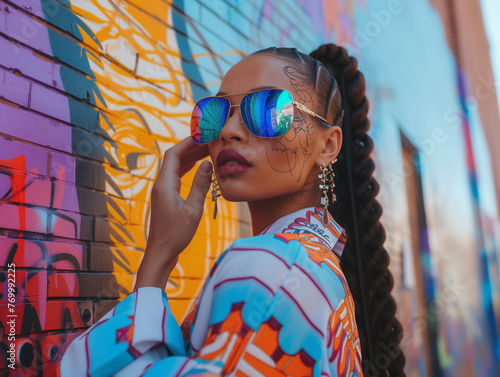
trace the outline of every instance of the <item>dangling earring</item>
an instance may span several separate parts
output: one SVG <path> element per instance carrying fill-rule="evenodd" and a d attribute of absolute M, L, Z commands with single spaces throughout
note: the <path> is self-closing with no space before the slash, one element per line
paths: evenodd
<path fill-rule="evenodd" d="M 336 202 L 336 196 L 333 192 L 334 188 L 335 188 L 334 179 L 335 175 L 333 171 L 333 165 L 337 160 L 337 158 L 335 158 L 329 165 L 329 181 L 330 191 L 332 198 L 332 204 Z"/>
<path fill-rule="evenodd" d="M 322 182 L 318 187 L 323 191 L 323 195 L 321 199 L 321 203 L 324 207 L 323 217 L 322 222 L 325 227 L 329 224 L 328 215 L 328 206 L 329 202 L 328 197 L 328 191 L 330 191 L 332 198 L 332 203 L 336 202 L 336 196 L 333 192 L 333 188 L 335 187 L 334 180 L 333 180 L 335 175 L 333 171 L 333 165 L 338 159 L 334 159 L 327 167 L 324 163 L 320 168 L 322 173 L 318 176 Z"/>
<path fill-rule="evenodd" d="M 219 191 L 219 186 L 217 181 L 216 178 L 215 172 L 213 172 L 212 179 L 212 201 L 214 201 L 214 209 L 213 218 L 215 221 L 217 214 L 217 198 L 222 195 L 221 194 Z"/>

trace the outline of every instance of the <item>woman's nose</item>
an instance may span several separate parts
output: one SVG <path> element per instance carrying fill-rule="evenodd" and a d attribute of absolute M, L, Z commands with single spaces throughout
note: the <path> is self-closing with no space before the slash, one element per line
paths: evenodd
<path fill-rule="evenodd" d="M 242 119 L 239 106 L 232 106 L 232 108 L 228 119 L 226 123 L 223 127 L 221 131 L 220 137 L 227 142 L 234 139 L 244 141 L 248 139 L 248 134 L 249 132 L 244 123 Z"/>

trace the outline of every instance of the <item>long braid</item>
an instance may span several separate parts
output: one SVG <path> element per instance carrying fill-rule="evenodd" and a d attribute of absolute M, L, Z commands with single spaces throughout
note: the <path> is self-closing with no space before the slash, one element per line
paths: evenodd
<path fill-rule="evenodd" d="M 396 304 L 391 294 L 394 283 L 389 267 L 389 256 L 383 245 L 385 238 L 385 231 L 379 220 L 383 210 L 375 198 L 379 190 L 379 186 L 373 175 L 375 164 L 370 156 L 373 149 L 373 141 L 367 133 L 370 125 L 367 115 L 368 111 L 368 102 L 365 95 L 365 84 L 364 77 L 357 67 L 357 60 L 349 55 L 344 48 L 331 44 L 321 46 L 309 55 L 322 62 L 335 77 L 340 89 L 344 111 L 343 127 L 344 141 L 336 164 L 334 164 L 336 202 L 330 205 L 329 210 L 346 230 L 347 242 L 341 261 L 341 266 L 349 285 L 356 307 L 356 317 L 363 356 L 363 368 L 366 375 L 393 376 L 404 376 L 405 357 L 399 345 L 403 331 L 402 326 L 395 316 Z"/>

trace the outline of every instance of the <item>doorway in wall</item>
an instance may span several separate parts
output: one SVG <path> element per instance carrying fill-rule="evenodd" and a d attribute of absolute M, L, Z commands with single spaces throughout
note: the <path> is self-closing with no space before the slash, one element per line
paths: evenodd
<path fill-rule="evenodd" d="M 408 264 L 413 266 L 414 287 L 413 302 L 415 307 L 412 311 L 412 331 L 413 335 L 420 345 L 423 358 L 423 371 L 427 377 L 441 375 L 438 357 L 437 340 L 437 319 L 434 315 L 430 315 L 429 308 L 434 299 L 434 286 L 431 271 L 431 263 L 425 209 L 418 149 L 401 131 L 402 157 L 404 166 L 406 192 L 410 229 L 410 236 L 408 242 L 407 252 L 402 257 L 409 259 Z"/>

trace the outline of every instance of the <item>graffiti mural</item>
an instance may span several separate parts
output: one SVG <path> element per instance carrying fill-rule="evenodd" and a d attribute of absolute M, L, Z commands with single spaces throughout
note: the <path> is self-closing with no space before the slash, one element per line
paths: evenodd
<path fill-rule="evenodd" d="M 0 0 L 0 327 L 0 376 L 54 376 L 54 365 L 73 337 L 96 321 L 132 290 L 135 276 L 147 241 L 151 189 L 166 149 L 189 135 L 190 114 L 195 101 L 217 91 L 221 78 L 230 67 L 250 52 L 273 45 L 294 46 L 307 53 L 328 40 L 345 45 L 358 60 L 367 79 L 378 177 L 382 187 L 380 195 L 396 283 L 395 294 L 402 306 L 399 314 L 405 327 L 404 348 L 407 354 L 407 376 L 425 376 L 428 357 L 423 350 L 422 326 L 432 325 L 438 355 L 433 359 L 442 375 L 494 376 L 496 359 L 481 334 L 498 316 L 498 292 L 479 301 L 484 277 L 466 270 L 468 265 L 487 272 L 487 282 L 498 282 L 497 249 L 498 213 L 477 214 L 484 217 L 487 263 L 474 257 L 476 231 L 482 232 L 472 215 L 480 199 L 470 194 L 462 136 L 451 122 L 442 127 L 443 113 L 459 104 L 454 73 L 428 75 L 424 81 L 419 75 L 421 51 L 406 49 L 406 42 L 432 44 L 438 72 L 448 72 L 457 64 L 443 33 L 443 21 L 429 2 L 356 0 L 281 1 L 203 0 Z M 238 237 L 250 236 L 249 217 L 243 205 L 222 201 L 216 221 L 211 218 L 213 204 L 207 196 L 205 212 L 195 238 L 181 256 L 166 288 L 174 315 L 180 321 L 196 301 L 215 258 Z M 406 201 L 405 177 L 412 172 L 401 162 L 401 133 L 418 149 L 426 226 L 420 237 L 423 250 L 412 250 L 407 241 L 411 236 L 410 211 Z M 416 268 L 408 258 L 416 252 L 423 267 L 428 309 L 442 303 L 440 312 L 418 312 L 417 279 L 407 275 Z M 15 264 L 15 317 L 9 317 L 9 268 Z M 10 319 L 15 318 L 15 370 L 8 367 Z M 428 84 L 440 80 L 439 100 L 428 98 Z M 190 172 L 182 180 L 181 195 L 186 196 L 194 174 Z M 482 193 L 492 189 L 480 175 L 473 181 Z M 412 21 L 412 13 L 425 21 L 426 29 Z M 458 183 L 452 194 L 447 191 L 449 181 Z M 476 139 L 474 148 L 485 148 L 485 141 Z"/>

